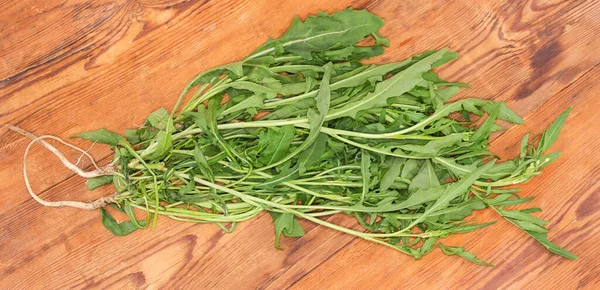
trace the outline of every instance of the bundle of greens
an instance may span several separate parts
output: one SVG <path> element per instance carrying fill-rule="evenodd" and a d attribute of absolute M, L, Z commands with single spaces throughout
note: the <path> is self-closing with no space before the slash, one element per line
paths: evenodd
<path fill-rule="evenodd" d="M 456 58 L 458 54 L 447 49 L 431 50 L 403 61 L 383 64 L 362 64 L 361 60 L 381 54 L 390 41 L 378 33 L 384 21 L 369 12 L 348 9 L 330 14 L 320 13 L 303 21 L 296 18 L 283 36 L 267 42 L 245 59 L 201 73 L 185 88 L 172 111 L 160 109 L 152 113 L 140 128 L 125 131 L 125 137 L 103 129 L 76 136 L 112 146 L 115 154 L 109 171 L 105 168 L 87 181 L 90 189 L 112 182 L 119 193 L 95 204 L 95 208 L 111 202 L 130 217 L 132 221 L 118 223 L 102 208 L 102 223 L 116 235 L 125 235 L 156 222 L 159 214 L 181 221 L 216 224 L 227 232 L 233 231 L 236 223 L 251 219 L 266 210 L 272 216 L 276 233 L 275 247 L 279 248 L 280 236 L 299 237 L 305 233 L 296 218 L 303 219 L 401 251 L 417 259 L 439 247 L 446 255 L 456 255 L 482 265 L 489 265 L 462 248 L 444 245 L 439 238 L 470 232 L 494 224 L 465 222 L 473 211 L 490 208 L 528 234 L 553 253 L 573 260 L 578 257 L 547 240 L 547 221 L 533 216 L 540 209 L 506 209 L 530 201 L 533 197 L 520 197 L 518 189 L 502 187 L 526 182 L 560 155 L 544 153 L 556 140 L 568 113 L 564 111 L 538 139 L 523 138 L 518 156 L 512 160 L 496 163 L 496 156 L 488 150 L 490 134 L 503 128 L 495 123 L 497 119 L 520 125 L 524 121 L 502 102 L 472 98 L 447 102 L 467 84 L 442 80 L 433 69 Z M 334 224 L 322 218 L 339 213 L 354 217 L 365 231 L 359 231 Z M 134 208 L 147 212 L 147 220 L 135 220 Z M 187 97 L 187 104 L 180 106 Z"/>

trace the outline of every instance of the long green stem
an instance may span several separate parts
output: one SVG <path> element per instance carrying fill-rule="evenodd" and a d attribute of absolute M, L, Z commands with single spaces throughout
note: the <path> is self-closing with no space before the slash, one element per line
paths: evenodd
<path fill-rule="evenodd" d="M 384 241 L 374 238 L 368 234 L 350 229 L 331 223 L 322 220 L 312 216 L 290 208 L 284 205 L 248 195 L 207 181 L 195 176 L 194 180 L 199 183 L 231 194 L 236 196 L 248 203 L 258 206 L 261 204 L 288 212 L 300 217 L 335 230 L 349 234 L 390 247 L 410 255 L 408 251 Z M 416 236 L 412 234 L 406 234 L 405 236 L 409 237 Z M 399 235 L 390 235 L 393 237 L 397 237 Z"/>

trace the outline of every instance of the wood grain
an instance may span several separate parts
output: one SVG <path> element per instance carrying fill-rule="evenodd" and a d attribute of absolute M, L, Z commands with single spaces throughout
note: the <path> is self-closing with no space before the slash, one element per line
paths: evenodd
<path fill-rule="evenodd" d="M 580 261 L 568 261 L 549 254 L 524 234 L 488 211 L 476 212 L 474 220 L 500 220 L 497 224 L 474 233 L 447 238 L 447 244 L 463 246 L 497 267 L 484 268 L 435 252 L 418 261 L 374 244 L 302 221 L 307 236 L 282 241 L 283 251 L 274 250 L 270 216 L 264 215 L 240 225 L 233 234 L 225 234 L 217 227 L 176 222 L 165 218 L 160 219 L 156 231 L 144 230 L 126 237 L 115 237 L 102 228 L 98 212 L 44 208 L 29 198 L 20 172 L 26 139 L 1 128 L 0 136 L 0 289 L 79 288 L 119 288 L 310 289 L 370 288 L 374 289 L 455 288 L 484 289 L 600 289 L 600 251 L 596 244 L 600 236 L 600 153 L 599 122 L 600 94 L 600 2 L 596 1 L 401 1 L 103 1 L 2 1 L 0 5 L 0 124 L 11 123 L 40 134 L 51 134 L 66 138 L 77 133 L 101 127 L 117 131 L 139 125 L 151 111 L 162 106 L 170 109 L 182 88 L 197 73 L 211 67 L 245 57 L 269 37 L 281 36 L 295 15 L 305 17 L 320 10 L 331 11 L 348 7 L 367 9 L 387 20 L 382 32 L 393 41 L 384 55 L 370 61 L 383 62 L 400 60 L 433 47 L 449 46 L 461 53 L 460 59 L 438 70 L 445 79 L 469 82 L 473 89 L 460 93 L 459 98 L 472 96 L 505 101 L 527 121 L 500 134 L 493 142 L 493 151 L 506 158 L 516 154 L 520 137 L 527 132 L 540 133 L 563 109 L 574 106 L 562 134 L 552 150 L 564 152 L 561 158 L 522 188 L 525 196 L 537 196 L 532 204 L 545 209 L 539 216 L 551 221 L 549 237 L 580 257 Z M 88 193 L 83 182 L 36 145 L 29 157 L 34 186 L 43 198 L 87 200 L 112 193 L 108 189 Z M 89 152 L 102 163 L 110 161 L 110 149 L 94 145 Z M 333 222 L 355 227 L 354 220 L 341 215 L 329 218 Z M 73 138 L 72 143 L 89 149 L 90 144 Z M 79 154 L 67 150 L 69 157 L 76 160 Z"/>

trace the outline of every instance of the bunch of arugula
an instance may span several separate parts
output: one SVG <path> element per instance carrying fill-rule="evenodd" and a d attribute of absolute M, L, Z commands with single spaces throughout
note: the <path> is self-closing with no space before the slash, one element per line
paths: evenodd
<path fill-rule="evenodd" d="M 245 59 L 201 73 L 185 88 L 172 111 L 160 109 L 151 114 L 141 128 L 125 131 L 126 138 L 103 129 L 77 135 L 83 138 L 113 146 L 115 170 L 114 174 L 88 179 L 88 187 L 92 189 L 113 182 L 118 191 L 117 207 L 132 219 L 119 224 L 102 208 L 103 224 L 116 235 L 125 235 L 154 223 L 159 214 L 181 221 L 216 224 L 227 232 L 233 231 L 236 224 L 268 211 L 273 218 L 276 236 L 275 247 L 279 248 L 280 236 L 299 237 L 305 233 L 296 219 L 300 218 L 396 249 L 417 259 L 438 247 L 447 255 L 456 255 L 481 265 L 489 265 L 462 248 L 444 245 L 439 238 L 470 232 L 495 223 L 475 224 L 464 220 L 475 210 L 490 208 L 532 237 L 553 253 L 573 260 L 578 257 L 547 240 L 546 221 L 530 215 L 540 209 L 510 210 L 505 207 L 524 203 L 533 199 L 520 197 L 517 189 L 503 189 L 504 186 L 525 183 L 556 158 L 558 153 L 544 154 L 556 140 L 568 113 L 564 112 L 541 136 L 536 147 L 524 136 L 519 157 L 499 163 L 488 149 L 490 134 L 503 128 L 494 122 L 499 119 L 516 124 L 524 123 L 522 119 L 502 102 L 471 98 L 448 102 L 465 84 L 443 80 L 431 70 L 456 58 L 458 54 L 445 48 L 429 51 L 400 62 L 365 65 L 359 61 L 382 53 L 389 41 L 378 33 L 384 21 L 369 12 L 348 9 L 331 14 L 319 13 L 303 22 L 296 18 L 286 33 L 278 39 L 270 40 Z M 354 217 L 366 230 L 357 231 L 321 219 L 339 213 Z M 147 220 L 135 220 L 134 208 L 149 212 Z M 357 45 L 366 38 L 373 38 L 372 45 Z M 180 109 L 183 98 L 190 94 L 192 98 Z"/>

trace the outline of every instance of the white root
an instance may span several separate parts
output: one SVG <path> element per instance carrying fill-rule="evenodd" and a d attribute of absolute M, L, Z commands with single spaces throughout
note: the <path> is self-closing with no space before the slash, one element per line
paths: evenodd
<path fill-rule="evenodd" d="M 85 165 L 85 161 L 82 161 L 82 158 L 87 155 L 85 153 L 86 153 L 90 151 L 96 143 L 95 141 L 86 151 L 79 156 L 76 163 L 74 164 L 78 166 L 80 163 L 81 162 L 83 163 L 82 164 L 82 166 Z M 96 169 L 99 169 L 95 163 L 96 162 L 92 159 L 94 158 L 90 158 L 92 162 L 92 163 Z"/>
<path fill-rule="evenodd" d="M 38 137 L 31 133 L 15 126 L 10 125 L 6 125 L 8 128 L 25 136 L 33 140 L 28 144 L 23 157 L 23 175 L 26 187 L 32 198 L 42 205 L 52 207 L 63 207 L 67 206 L 87 210 L 94 210 L 105 206 L 111 203 L 116 202 L 115 197 L 117 193 L 89 202 L 69 201 L 47 201 L 42 199 L 32 190 L 27 173 L 27 156 L 33 144 L 39 143 L 59 158 L 63 165 L 80 176 L 86 178 L 91 178 L 106 175 L 112 175 L 115 168 L 111 165 L 100 167 L 96 164 L 92 156 L 84 150 L 66 142 L 58 137 L 47 135 L 40 136 Z M 55 147 L 43 139 L 52 139 L 58 141 L 67 146 L 80 152 L 91 160 L 92 164 L 96 169 L 92 171 L 85 171 L 76 165 L 72 163 Z"/>

